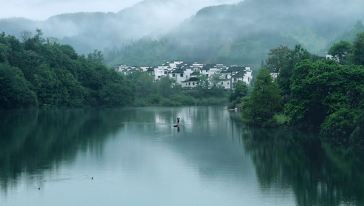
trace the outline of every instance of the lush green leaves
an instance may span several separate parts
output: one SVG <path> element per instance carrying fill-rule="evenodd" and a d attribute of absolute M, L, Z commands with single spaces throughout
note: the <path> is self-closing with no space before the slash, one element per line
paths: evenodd
<path fill-rule="evenodd" d="M 254 88 L 251 95 L 243 103 L 243 113 L 246 119 L 252 124 L 260 126 L 271 126 L 273 122 L 272 122 L 274 115 L 278 113 L 281 109 L 282 97 L 281 99 L 280 91 L 277 84 L 272 79 L 268 70 L 263 68 L 258 75 L 255 84 Z"/>
<path fill-rule="evenodd" d="M 1 108 L 33 106 L 39 105 L 58 106 L 120 106 L 133 103 L 133 95 L 128 81 L 119 74 L 109 69 L 102 65 L 102 54 L 96 51 L 86 57 L 77 55 L 72 47 L 65 45 L 61 45 L 50 40 L 43 39 L 41 31 L 37 31 L 37 35 L 26 37 L 22 43 L 14 37 L 3 34 L 0 35 L 0 64 L 2 61 L 0 87 L 2 96 L 0 106 Z"/>
<path fill-rule="evenodd" d="M 3 64 L 0 64 L 0 108 L 26 107 L 37 106 L 37 99 L 35 94 L 30 88 L 30 83 L 25 79 L 23 74 L 20 69 Z"/>
<path fill-rule="evenodd" d="M 344 41 L 340 41 L 332 46 L 329 51 L 329 54 L 335 57 L 339 62 L 344 64 L 349 62 L 352 54 L 352 44 L 349 42 Z"/>
<path fill-rule="evenodd" d="M 218 88 L 213 88 L 209 89 L 205 87 L 198 87 L 194 89 L 187 90 L 182 88 L 172 80 L 168 78 L 162 78 L 158 81 L 154 82 L 154 78 L 143 72 L 136 72 L 127 76 L 133 89 L 133 93 L 135 96 L 135 100 L 134 104 L 138 106 L 153 105 L 170 106 L 193 105 L 213 105 L 224 104 L 228 100 L 227 93 L 224 89 Z"/>
<path fill-rule="evenodd" d="M 240 81 L 236 83 L 234 87 L 235 87 L 233 91 L 230 96 L 230 100 L 231 104 L 230 107 L 232 108 L 236 108 L 238 103 L 239 104 L 242 100 L 242 98 L 246 97 L 248 94 L 248 86 L 243 82 Z"/>
<path fill-rule="evenodd" d="M 353 56 L 354 62 L 355 64 L 364 65 L 364 33 L 360 33 L 362 34 L 359 34 L 354 42 L 353 51 Z"/>
<path fill-rule="evenodd" d="M 284 106 L 284 113 L 279 113 L 279 106 L 271 108 L 272 102 L 278 102 L 278 95 L 272 95 L 278 92 L 262 92 L 264 91 L 270 91 L 261 85 L 269 86 L 273 84 L 269 78 L 266 69 L 259 75 L 253 93 L 243 101 L 243 106 L 244 116 L 254 124 L 261 126 L 267 126 L 270 121 L 279 122 L 293 126 L 297 126 L 319 132 L 324 140 L 334 145 L 346 148 L 357 146 L 364 147 L 364 137 L 363 133 L 364 115 L 364 66 L 364 33 L 358 35 L 352 46 L 349 42 L 339 42 L 330 49 L 330 53 L 340 61 L 331 61 L 321 58 L 317 58 L 309 53 L 301 47 L 296 47 L 293 51 L 285 47 L 280 47 L 271 51 L 267 64 L 270 71 L 279 73 L 277 81 L 280 88 L 285 96 Z"/>

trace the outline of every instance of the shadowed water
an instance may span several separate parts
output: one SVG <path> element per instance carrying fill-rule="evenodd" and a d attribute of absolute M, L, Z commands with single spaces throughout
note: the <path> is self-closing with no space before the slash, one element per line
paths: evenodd
<path fill-rule="evenodd" d="M 187 107 L 183 108 L 151 108 L 80 110 L 28 110 L 0 112 L 0 205 L 18 206 L 29 205 L 41 206 L 116 205 L 140 206 L 147 205 L 165 206 L 194 205 L 199 206 L 232 205 L 363 205 L 364 186 L 363 165 L 359 158 L 350 157 L 349 161 L 326 149 L 322 149 L 321 145 L 309 137 L 302 138 L 300 134 L 279 130 L 254 130 L 243 127 L 224 107 Z M 181 117 L 182 121 L 179 131 L 173 126 L 177 117 Z"/>

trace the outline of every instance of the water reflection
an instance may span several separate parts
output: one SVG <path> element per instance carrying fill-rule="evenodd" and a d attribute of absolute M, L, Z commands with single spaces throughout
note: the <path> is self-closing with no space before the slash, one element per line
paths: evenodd
<path fill-rule="evenodd" d="M 222 107 L 187 107 L 185 108 L 138 108 L 86 110 L 31 110 L 0 112 L 0 205 L 51 205 L 55 206 L 72 205 L 156 205 L 160 206 L 169 205 L 280 205 L 363 205 L 364 185 L 362 160 L 354 156 L 343 156 L 322 147 L 314 138 L 285 130 L 256 130 L 243 127 L 241 123 L 235 120 L 235 116 Z M 177 117 L 181 118 L 180 131 L 173 127 Z"/>
<path fill-rule="evenodd" d="M 118 131 L 119 127 L 118 123 L 131 116 L 120 115 L 120 111 L 105 110 L 101 111 L 79 110 L 15 110 L 13 111 L 1 112 L 0 125 L 0 186 L 5 191 L 11 184 L 16 185 L 18 177 L 25 174 L 31 178 L 37 176 L 45 170 L 57 168 L 63 164 L 69 164 L 74 160 L 75 156 L 79 151 L 84 152 L 91 149 L 96 151 L 102 148 L 104 140 L 108 135 Z M 126 113 L 132 116 L 132 113 Z"/>
<path fill-rule="evenodd" d="M 285 130 L 277 130 L 247 129 L 243 137 L 245 150 L 252 156 L 259 182 L 264 189 L 281 188 L 294 191 L 296 198 L 297 205 L 305 206 L 312 205 L 334 206 L 337 205 L 364 205 L 364 176 L 363 159 L 359 156 L 346 156 L 340 155 L 326 147 L 321 146 L 316 137 L 304 136 L 301 134 Z"/>

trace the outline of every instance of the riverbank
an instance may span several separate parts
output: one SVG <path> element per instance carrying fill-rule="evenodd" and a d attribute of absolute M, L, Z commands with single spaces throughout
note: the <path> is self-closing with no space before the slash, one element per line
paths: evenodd
<path fill-rule="evenodd" d="M 344 150 L 354 150 L 354 148 L 364 148 L 364 55 L 364 33 L 358 35 L 354 42 L 338 42 L 330 49 L 330 53 L 334 58 L 320 57 L 310 53 L 299 45 L 292 49 L 284 46 L 271 50 L 268 59 L 256 78 L 253 90 L 247 95 L 239 99 L 243 118 L 247 124 L 258 127 L 290 127 L 313 132 L 317 134 L 323 142 Z M 339 54 L 344 51 L 345 55 Z M 345 44 L 345 48 L 340 47 Z"/>

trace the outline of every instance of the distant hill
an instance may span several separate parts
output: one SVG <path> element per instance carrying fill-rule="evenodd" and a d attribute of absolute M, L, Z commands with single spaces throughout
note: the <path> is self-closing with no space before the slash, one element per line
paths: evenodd
<path fill-rule="evenodd" d="M 194 16 L 186 21 L 159 41 L 145 39 L 115 51 L 109 52 L 106 58 L 110 64 L 122 63 L 138 65 L 160 63 L 160 61 L 175 59 L 194 60 L 206 63 L 230 63 L 257 65 L 264 59 L 271 48 L 281 45 L 291 46 L 299 43 L 314 53 L 323 54 L 332 40 L 336 38 L 358 21 L 364 19 L 364 14 L 360 8 L 364 8 L 364 2 L 357 0 L 342 1 L 338 0 L 322 0 L 318 2 L 313 0 L 247 0 L 238 4 L 209 7 L 202 9 Z"/>
<path fill-rule="evenodd" d="M 71 44 L 79 53 L 87 53 L 96 49 L 105 51 L 106 60 L 110 64 L 148 65 L 159 64 L 164 61 L 178 59 L 208 63 L 245 64 L 254 66 L 259 65 L 265 58 L 271 48 L 281 45 L 293 46 L 295 44 L 301 44 L 311 52 L 317 54 L 324 54 L 333 41 L 340 39 L 351 39 L 361 28 L 349 31 L 358 20 L 364 20 L 364 1 L 359 0 L 246 0 L 240 3 L 230 5 L 204 6 L 235 2 L 239 0 L 208 0 L 202 1 L 186 0 L 146 0 L 116 13 L 83 13 L 65 14 L 54 16 L 44 21 L 35 21 L 18 18 L 0 20 L 0 31 L 20 37 L 23 31 L 34 31 L 38 28 L 42 29 L 45 36 L 58 38 L 61 43 Z"/>
<path fill-rule="evenodd" d="M 193 15 L 201 8 L 207 5 L 214 5 L 219 2 L 233 2 L 237 0 L 206 0 L 199 3 L 195 3 L 191 0 L 145 0 L 133 6 L 122 10 L 116 13 L 105 13 L 99 12 L 81 13 L 63 14 L 51 17 L 44 21 L 34 21 L 27 19 L 20 18 L 0 19 L 0 32 L 3 32 L 20 37 L 24 31 L 33 32 L 38 28 L 42 30 L 45 36 L 58 38 L 62 43 L 71 44 L 78 52 L 87 53 L 96 49 L 101 50 L 108 48 L 119 47 L 130 43 L 144 37 L 156 39 L 170 31 L 186 19 Z"/>
<path fill-rule="evenodd" d="M 364 27 L 363 22 L 359 21 L 350 29 L 351 30 L 346 31 L 341 35 L 336 38 L 334 42 L 337 42 L 341 40 L 347 41 L 351 42 L 354 41 L 358 34 L 363 33 L 364 31 Z"/>

